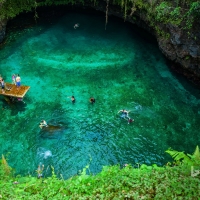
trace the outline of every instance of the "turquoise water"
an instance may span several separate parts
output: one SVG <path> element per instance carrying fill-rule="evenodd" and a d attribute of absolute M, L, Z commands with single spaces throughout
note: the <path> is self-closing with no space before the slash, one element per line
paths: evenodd
<path fill-rule="evenodd" d="M 191 85 L 184 79 L 171 72 L 167 66 L 166 61 L 154 40 L 141 30 L 117 19 L 110 17 L 106 32 L 104 28 L 105 18 L 104 14 L 93 15 L 73 13 L 69 13 L 63 16 L 47 22 L 39 22 L 25 28 L 10 30 L 5 44 L 0 50 L 0 73 L 4 78 L 6 82 L 11 82 L 12 73 L 19 73 L 23 84 L 31 87 L 24 99 L 25 103 L 7 103 L 1 95 L 0 100 L 1 112 L 0 135 L 0 152 L 6 156 L 10 165 L 15 169 L 17 173 L 34 175 L 39 163 L 45 164 L 45 175 L 50 174 L 50 165 L 54 166 L 56 174 L 62 174 L 66 178 L 75 175 L 90 162 L 90 173 L 98 173 L 104 165 L 145 163 L 163 165 L 170 159 L 164 152 L 169 147 L 191 153 L 200 140 L 199 130 L 200 112 L 200 91 Z M 57 130 L 51 131 L 41 131 L 38 125 L 43 118 L 49 124 L 61 127 Z M 129 124 L 117 114 L 120 109 L 130 110 L 129 116 L 134 119 L 133 123 Z M 92 95 L 97 100 L 93 105 L 89 103 L 89 99 Z M 72 104 L 69 97 L 75 95 L 76 103 Z M 80 23 L 80 27 L 76 31 L 73 27 L 75 23 Z"/>

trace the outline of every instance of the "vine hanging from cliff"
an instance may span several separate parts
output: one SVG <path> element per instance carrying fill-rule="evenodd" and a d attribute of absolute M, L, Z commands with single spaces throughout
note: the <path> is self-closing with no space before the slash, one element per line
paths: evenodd
<path fill-rule="evenodd" d="M 107 0 L 106 3 L 107 3 L 106 8 L 106 16 L 105 29 L 106 31 L 106 27 L 108 22 L 108 12 L 109 4 L 109 0 Z"/>
<path fill-rule="evenodd" d="M 124 5 L 124 22 L 126 20 L 127 12 L 127 0 L 125 0 Z"/>
<path fill-rule="evenodd" d="M 133 1 L 133 4 L 131 8 L 130 18 L 132 15 L 133 15 L 136 10 L 135 3 Z"/>
<path fill-rule="evenodd" d="M 37 12 L 37 2 L 35 0 L 35 5 L 34 10 L 35 8 L 34 13 L 34 17 L 36 24 L 37 22 L 37 18 L 39 18 Z"/>

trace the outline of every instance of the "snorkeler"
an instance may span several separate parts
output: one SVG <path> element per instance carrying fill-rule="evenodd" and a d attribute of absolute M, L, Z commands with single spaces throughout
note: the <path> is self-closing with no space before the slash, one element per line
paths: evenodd
<path fill-rule="evenodd" d="M 89 100 L 91 104 L 95 103 L 95 98 L 92 97 L 91 96 Z"/>
<path fill-rule="evenodd" d="M 77 23 L 74 25 L 74 29 L 76 29 L 81 25 Z"/>
<path fill-rule="evenodd" d="M 43 119 L 40 123 L 39 127 L 42 129 L 44 127 L 48 127 L 47 122 L 44 120 Z"/>
<path fill-rule="evenodd" d="M 123 118 L 127 118 L 125 117 L 129 118 L 128 113 L 131 112 L 124 109 L 117 112 L 120 113 L 121 112 L 122 113 L 121 116 Z"/>

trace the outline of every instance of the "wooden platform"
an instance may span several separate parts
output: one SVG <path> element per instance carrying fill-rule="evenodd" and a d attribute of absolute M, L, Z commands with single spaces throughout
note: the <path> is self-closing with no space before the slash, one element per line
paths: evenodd
<path fill-rule="evenodd" d="M 19 87 L 18 87 L 14 84 L 9 83 L 5 83 L 5 93 L 2 93 L 1 86 L 0 89 L 0 95 L 9 96 L 14 97 L 23 98 L 27 92 L 30 88 L 30 86 L 26 86 L 22 85 Z"/>

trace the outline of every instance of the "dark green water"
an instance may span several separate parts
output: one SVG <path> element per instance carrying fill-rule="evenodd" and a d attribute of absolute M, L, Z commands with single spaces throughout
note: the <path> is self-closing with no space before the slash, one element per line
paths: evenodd
<path fill-rule="evenodd" d="M 66 178 L 75 175 L 90 162 L 90 173 L 98 173 L 104 165 L 145 163 L 163 165 L 170 159 L 164 152 L 169 147 L 191 153 L 200 140 L 199 130 L 200 112 L 200 93 L 183 78 L 181 79 L 171 72 L 167 66 L 165 59 L 159 50 L 157 44 L 146 34 L 137 28 L 116 19 L 109 18 L 109 22 L 106 32 L 104 28 L 105 15 L 93 15 L 69 13 L 63 17 L 54 19 L 51 23 L 40 23 L 22 30 L 16 30 L 9 34 L 6 45 L 0 49 L 0 71 L 6 82 L 11 82 L 12 73 L 20 73 L 23 85 L 29 85 L 31 88 L 24 99 L 26 103 L 10 104 L 6 103 L 3 97 L 0 97 L 1 114 L 0 131 L 0 153 L 6 155 L 9 163 L 18 173 L 35 175 L 35 171 L 39 163 L 43 163 L 45 167 L 45 175 L 50 173 L 50 165 L 54 166 L 56 173 L 61 174 Z M 45 119 L 49 124 L 61 126 L 61 129 L 53 132 L 42 132 L 38 126 L 41 119 Z M 121 109 L 131 110 L 130 117 L 134 119 L 134 123 L 129 124 L 116 113 Z M 93 106 L 88 102 L 91 96 L 96 97 L 96 102 Z M 76 103 L 73 105 L 68 97 L 72 95 L 76 96 Z M 73 27 L 76 22 L 80 23 L 80 27 L 76 31 Z"/>

